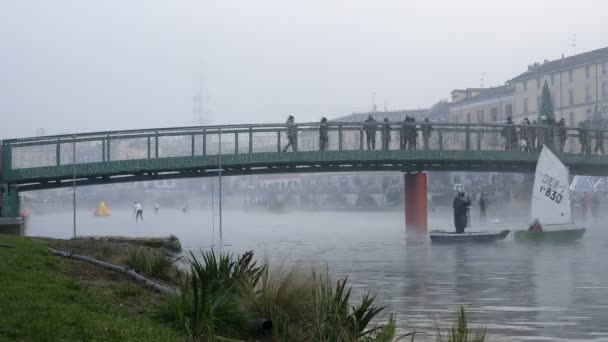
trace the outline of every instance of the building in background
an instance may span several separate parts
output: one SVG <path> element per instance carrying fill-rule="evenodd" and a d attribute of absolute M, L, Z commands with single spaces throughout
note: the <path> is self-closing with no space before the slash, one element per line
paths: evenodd
<path fill-rule="evenodd" d="M 457 123 L 501 123 L 505 121 L 507 117 L 513 115 L 513 109 L 514 91 L 508 85 L 490 88 L 478 88 L 456 89 L 452 91 L 452 101 L 449 108 L 449 121 Z"/>
<path fill-rule="evenodd" d="M 530 120 L 538 118 L 543 84 L 547 82 L 551 92 L 556 120 L 564 118 L 569 126 L 575 126 L 581 121 L 596 115 L 606 115 L 608 111 L 608 47 L 552 61 L 546 60 L 542 63 L 535 63 L 528 66 L 528 70 L 509 81 L 509 85 L 514 91 L 514 110 L 517 121 L 527 116 Z"/>

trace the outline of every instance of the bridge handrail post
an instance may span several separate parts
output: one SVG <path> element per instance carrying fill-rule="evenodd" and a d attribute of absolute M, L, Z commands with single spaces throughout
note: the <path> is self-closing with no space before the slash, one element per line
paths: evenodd
<path fill-rule="evenodd" d="M 280 153 L 281 153 L 281 130 L 279 130 L 281 129 L 277 130 L 277 152 Z"/>
<path fill-rule="evenodd" d="M 103 137 L 101 140 L 102 156 L 102 162 L 105 162 L 106 160 L 106 149 L 105 144 L 106 146 L 106 141 Z"/>
<path fill-rule="evenodd" d="M 465 147 L 468 152 L 470 149 L 470 127 L 471 126 L 467 125 L 465 127 L 465 136 L 466 134 L 465 141 Z"/>
<path fill-rule="evenodd" d="M 193 132 L 191 135 L 191 156 L 194 157 L 195 155 L 195 135 Z"/>
<path fill-rule="evenodd" d="M 202 153 L 203 156 L 206 156 L 206 130 L 204 127 L 202 130 L 202 138 L 203 142 Z"/>
<path fill-rule="evenodd" d="M 478 130 L 477 133 L 477 150 L 480 151 L 481 151 L 481 144 L 483 131 L 482 130 Z"/>
<path fill-rule="evenodd" d="M 339 124 L 338 127 L 338 147 L 339 151 L 342 151 L 343 149 L 343 137 L 342 124 Z"/>
<path fill-rule="evenodd" d="M 364 141 L 363 134 L 364 136 L 363 128 L 364 127 L 360 126 L 359 131 L 359 149 L 362 150 L 364 149 Z"/>
<path fill-rule="evenodd" d="M 111 152 L 110 154 L 111 149 L 110 148 L 111 136 L 108 134 L 106 137 L 106 150 L 107 148 L 106 157 L 106 161 L 111 161 Z"/>
<path fill-rule="evenodd" d="M 147 138 L 147 159 L 150 159 L 151 157 L 151 138 L 149 135 Z"/>
<path fill-rule="evenodd" d="M 443 149 L 443 131 L 440 127 L 438 130 L 438 140 L 439 150 L 442 151 Z"/>
<path fill-rule="evenodd" d="M 238 154 L 238 148 L 239 138 L 238 140 L 239 135 L 238 131 L 235 131 L 234 134 L 235 136 L 234 151 L 235 154 Z"/>
<path fill-rule="evenodd" d="M 2 161 L 2 167 L 1 174 L 2 172 L 2 177 L 7 177 L 8 175 L 8 170 L 12 170 L 13 169 L 12 162 L 12 147 L 9 143 L 3 142 Z"/>
<path fill-rule="evenodd" d="M 253 128 L 250 126 L 248 130 L 249 140 L 248 153 L 251 154 L 252 154 L 253 146 Z"/>
<path fill-rule="evenodd" d="M 159 157 L 159 134 L 157 130 L 155 133 L 155 159 L 158 159 Z"/>
<path fill-rule="evenodd" d="M 59 166 L 61 165 L 61 157 L 60 153 L 61 149 L 60 139 L 58 137 L 56 145 L 56 165 Z"/>

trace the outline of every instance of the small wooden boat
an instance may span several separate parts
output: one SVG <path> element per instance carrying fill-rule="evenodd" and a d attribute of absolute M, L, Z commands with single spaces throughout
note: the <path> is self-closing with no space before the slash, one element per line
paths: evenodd
<path fill-rule="evenodd" d="M 491 243 L 496 241 L 505 239 L 509 235 L 510 231 L 508 230 L 503 230 L 499 232 L 488 232 L 480 231 L 476 232 L 472 231 L 470 232 L 458 233 L 440 230 L 432 230 L 429 235 L 432 243 Z"/>
<path fill-rule="evenodd" d="M 565 242 L 579 240 L 587 230 L 581 225 L 572 224 L 571 207 L 571 201 L 569 187 L 569 172 L 567 168 L 555 154 L 545 145 L 542 150 L 536 167 L 534 184 L 532 190 L 530 222 L 537 221 L 543 227 L 542 231 L 519 230 L 514 232 L 515 241 L 532 241 Z"/>
<path fill-rule="evenodd" d="M 571 229 L 547 230 L 537 232 L 535 231 L 529 231 L 523 230 L 514 232 L 514 237 L 516 241 L 531 241 L 554 242 L 567 242 L 579 240 L 581 238 L 582 238 L 586 230 L 585 228 L 575 228 Z"/>

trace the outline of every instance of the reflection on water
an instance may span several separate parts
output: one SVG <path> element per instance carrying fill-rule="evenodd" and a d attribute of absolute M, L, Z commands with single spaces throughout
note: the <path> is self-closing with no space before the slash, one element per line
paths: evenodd
<path fill-rule="evenodd" d="M 269 260 L 274 264 L 297 263 L 327 265 L 334 277 L 348 275 L 357 291 L 370 289 L 378 294 L 378 301 L 397 313 L 400 328 L 432 333 L 436 326 L 452 320 L 459 304 L 467 306 L 473 321 L 488 327 L 495 341 L 501 336 L 518 336 L 503 339 L 508 341 L 551 340 L 608 341 L 608 272 L 608 234 L 602 226 L 591 227 L 582 242 L 568 245 L 517 244 L 510 239 L 494 245 L 476 245 L 432 246 L 428 242 L 406 238 L 402 212 L 363 213 L 295 212 L 284 214 L 233 211 L 224 213 L 223 249 L 237 252 L 254 249 L 260 257 Z M 107 218 L 95 218 L 90 211 L 78 213 L 78 235 L 161 236 L 171 234 L 177 235 L 186 249 L 197 251 L 219 243 L 217 223 L 214 237 L 210 212 L 194 211 L 188 214 L 166 209 L 156 214 L 145 212 L 145 223 L 136 225 L 131 211 L 116 210 Z M 34 214 L 28 224 L 27 235 L 69 238 L 72 231 L 70 211 L 52 214 Z M 431 217 L 431 226 L 445 226 L 447 221 Z"/>

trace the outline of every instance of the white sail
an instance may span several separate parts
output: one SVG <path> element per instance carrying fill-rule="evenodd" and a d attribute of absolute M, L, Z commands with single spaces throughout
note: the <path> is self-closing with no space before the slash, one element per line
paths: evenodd
<path fill-rule="evenodd" d="M 571 223 L 571 211 L 569 185 L 569 173 L 566 167 L 550 149 L 543 147 L 536 167 L 534 185 L 532 190 L 531 211 L 531 222 L 537 218 L 542 225 L 553 224 L 564 224 Z"/>

